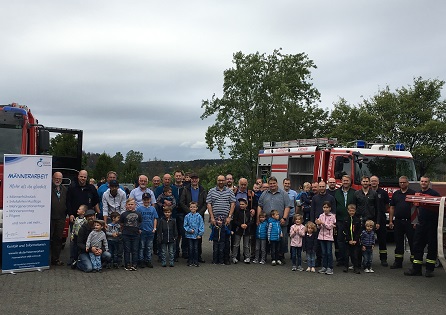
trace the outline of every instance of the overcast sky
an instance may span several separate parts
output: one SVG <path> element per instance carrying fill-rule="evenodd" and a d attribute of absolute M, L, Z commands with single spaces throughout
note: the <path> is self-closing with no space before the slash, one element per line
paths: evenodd
<path fill-rule="evenodd" d="M 143 152 L 144 159 L 183 160 L 218 158 L 218 153 L 207 150 L 204 138 L 206 128 L 214 122 L 210 119 L 201 120 L 201 100 L 222 95 L 223 71 L 231 67 L 233 52 L 270 54 L 279 47 L 286 54 L 307 53 L 319 68 L 313 70 L 314 86 L 322 93 L 320 107 L 331 109 L 340 96 L 354 105 L 388 85 L 393 89 L 411 84 L 414 77 L 446 80 L 446 1 L 368 0 L 289 0 L 263 1 L 259 0 L 181 1 L 46 1 L 0 0 L 0 104 L 15 102 L 27 105 L 45 126 L 84 129 L 84 151 L 101 153 L 106 152 L 113 156 L 117 150 L 125 154 L 131 149 Z"/>

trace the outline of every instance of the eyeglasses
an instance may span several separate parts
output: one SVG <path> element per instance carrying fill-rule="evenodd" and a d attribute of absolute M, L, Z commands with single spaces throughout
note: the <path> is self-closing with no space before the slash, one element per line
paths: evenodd
<path fill-rule="evenodd" d="M 409 182 L 399 182 L 399 184 L 407 184 Z"/>

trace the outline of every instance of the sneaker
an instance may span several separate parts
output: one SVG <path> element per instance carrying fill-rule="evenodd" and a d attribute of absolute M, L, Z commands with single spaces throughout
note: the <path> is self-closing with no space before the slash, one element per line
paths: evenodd
<path fill-rule="evenodd" d="M 153 266 L 151 262 L 152 261 L 147 261 L 146 266 L 149 268 L 153 268 Z"/>
<path fill-rule="evenodd" d="M 246 258 L 244 261 L 244 263 L 249 264 L 250 262 L 250 258 Z"/>
<path fill-rule="evenodd" d="M 348 268 L 344 268 L 343 271 L 344 273 L 348 273 L 349 268 L 348 270 Z"/>
<path fill-rule="evenodd" d="M 119 268 L 119 264 L 115 263 L 113 266 L 114 269 L 118 269 Z"/>
<path fill-rule="evenodd" d="M 361 274 L 360 269 L 354 269 L 354 273 L 356 274 L 360 274 L 360 272 Z"/>
<path fill-rule="evenodd" d="M 297 267 L 296 266 L 292 266 L 292 270 L 291 268 L 292 271 L 297 271 Z"/>
<path fill-rule="evenodd" d="M 350 270 L 354 270 L 354 267 L 353 266 L 349 266 L 348 269 Z"/>
<path fill-rule="evenodd" d="M 73 269 L 76 269 L 77 261 L 78 260 L 76 260 L 72 262 L 70 266 L 72 270 Z"/>
<path fill-rule="evenodd" d="M 255 258 L 252 262 L 255 264 L 259 263 L 260 262 L 256 259 Z"/>
<path fill-rule="evenodd" d="M 283 263 L 281 260 L 277 260 L 277 264 L 280 265 L 284 264 Z"/>
<path fill-rule="evenodd" d="M 364 270 L 365 273 L 370 273 L 370 269 L 366 268 Z"/>
<path fill-rule="evenodd" d="M 322 274 L 326 273 L 327 269 L 328 268 L 323 267 L 318 271 L 318 273 Z"/>
<path fill-rule="evenodd" d="M 187 263 L 188 268 L 189 267 L 193 266 L 193 264 L 191 263 Z"/>
<path fill-rule="evenodd" d="M 166 263 L 162 263 L 162 267 L 166 267 Z"/>
<path fill-rule="evenodd" d="M 274 260 L 271 262 L 272 266 L 276 266 L 276 261 Z"/>
<path fill-rule="evenodd" d="M 137 271 L 137 266 L 135 265 L 134 264 L 131 268 L 132 271 Z"/>
<path fill-rule="evenodd" d="M 264 265 L 266 263 L 265 260 L 262 260 L 258 263 Z"/>
<path fill-rule="evenodd" d="M 298 266 L 297 269 L 297 271 L 303 272 L 301 271 L 305 270 L 301 267 L 303 266 Z"/>
<path fill-rule="evenodd" d="M 171 267 L 174 267 L 174 264 L 172 263 L 171 262 L 169 266 Z"/>
<path fill-rule="evenodd" d="M 196 267 L 199 267 L 199 264 L 197 263 L 193 265 Z"/>
<path fill-rule="evenodd" d="M 239 261 L 235 258 L 232 259 L 233 264 L 235 264 Z"/>
<path fill-rule="evenodd" d="M 316 272 L 315 267 L 311 267 L 311 272 L 315 273 Z"/>
<path fill-rule="evenodd" d="M 306 272 L 310 272 L 311 270 L 311 268 L 309 266 L 306 270 Z"/>
<path fill-rule="evenodd" d="M 326 273 L 325 274 L 329 275 L 333 275 L 333 269 L 331 268 L 327 268 Z"/>
<path fill-rule="evenodd" d="M 132 266 L 128 265 L 123 268 L 127 271 L 132 271 Z"/>

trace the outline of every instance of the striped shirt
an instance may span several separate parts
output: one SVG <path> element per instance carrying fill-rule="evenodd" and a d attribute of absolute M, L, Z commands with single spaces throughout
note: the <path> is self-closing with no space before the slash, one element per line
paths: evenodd
<path fill-rule="evenodd" d="M 219 216 L 226 218 L 229 214 L 231 203 L 235 203 L 236 199 L 232 189 L 228 189 L 226 186 L 221 190 L 217 187 L 213 187 L 215 188 L 210 189 L 206 199 L 206 203 L 211 205 L 214 218 L 216 218 Z"/>

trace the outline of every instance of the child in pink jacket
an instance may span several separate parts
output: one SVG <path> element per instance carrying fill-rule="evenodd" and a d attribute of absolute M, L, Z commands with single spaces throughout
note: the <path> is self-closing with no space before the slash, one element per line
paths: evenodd
<path fill-rule="evenodd" d="M 291 249 L 292 271 L 303 271 L 301 254 L 302 252 L 302 240 L 305 235 L 306 229 L 302 223 L 303 219 L 302 215 L 297 214 L 293 216 L 293 220 L 295 224 L 291 225 L 290 232 L 291 243 L 290 241 Z M 296 257 L 297 259 L 297 265 L 296 262 Z"/>
<path fill-rule="evenodd" d="M 317 272 L 322 273 L 329 275 L 333 275 L 333 264 L 332 249 L 332 245 L 334 241 L 333 234 L 334 229 L 336 226 L 336 220 L 335 215 L 331 213 L 331 205 L 329 201 L 325 201 L 323 204 L 323 212 L 316 221 L 317 226 L 320 229 L 318 237 L 318 241 L 320 241 L 322 253 L 322 263 L 323 267 Z"/>

